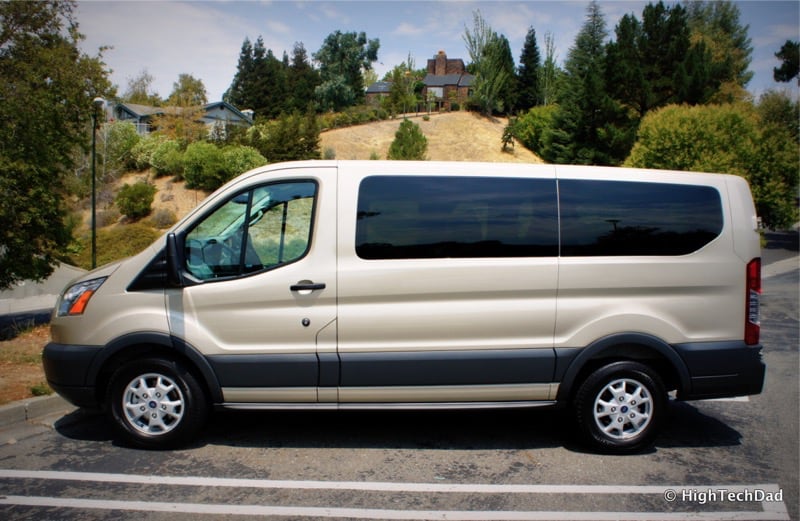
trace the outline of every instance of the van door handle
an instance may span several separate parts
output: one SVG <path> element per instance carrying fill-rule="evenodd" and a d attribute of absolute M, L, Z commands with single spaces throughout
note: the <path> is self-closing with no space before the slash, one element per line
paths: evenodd
<path fill-rule="evenodd" d="M 298 283 L 290 286 L 290 291 L 307 291 L 322 290 L 326 288 L 326 283 L 314 283 L 308 282 L 310 283 Z"/>

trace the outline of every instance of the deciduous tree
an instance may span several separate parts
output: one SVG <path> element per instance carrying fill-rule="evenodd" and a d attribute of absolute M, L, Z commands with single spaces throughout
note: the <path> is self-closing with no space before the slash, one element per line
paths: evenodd
<path fill-rule="evenodd" d="M 87 174 L 81 167 L 81 152 L 88 149 L 92 133 L 93 97 L 113 95 L 101 51 L 94 57 L 82 52 L 79 45 L 82 40 L 74 14 L 76 3 L 72 1 L 50 1 L 26 2 L 0 1 L 0 79 L 0 192 L 3 196 L 0 206 L 0 288 L 6 288 L 20 280 L 40 280 L 48 276 L 59 258 L 63 258 L 72 239 L 66 216 L 65 180 L 71 176 Z"/>
<path fill-rule="evenodd" d="M 352 99 L 352 103 L 359 103 L 364 100 L 365 88 L 362 70 L 371 70 L 373 62 L 377 61 L 378 52 L 380 45 L 379 39 L 368 39 L 365 32 L 350 32 L 344 33 L 338 30 L 326 37 L 321 47 L 313 56 L 318 64 L 324 88 L 326 83 L 336 83 L 351 92 L 337 97 L 337 101 L 343 102 L 348 99 Z M 343 108 L 345 105 L 334 107 L 334 111 Z M 331 90 L 326 87 L 320 91 Z"/>

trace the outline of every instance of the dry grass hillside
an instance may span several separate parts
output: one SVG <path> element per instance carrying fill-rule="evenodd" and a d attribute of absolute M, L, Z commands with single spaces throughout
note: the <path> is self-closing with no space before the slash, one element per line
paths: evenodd
<path fill-rule="evenodd" d="M 428 140 L 427 159 L 432 160 L 543 163 L 539 157 L 518 143 L 510 152 L 502 152 L 501 139 L 503 131 L 508 122 L 505 118 L 490 119 L 468 112 L 451 112 L 453 113 L 433 114 L 427 122 L 420 116 L 415 116 L 411 119 L 417 123 Z M 336 159 L 346 160 L 355 159 L 368 160 L 374 155 L 384 160 L 402 119 L 394 119 L 328 131 L 321 133 L 321 150 L 333 149 Z M 166 209 L 172 211 L 179 220 L 203 200 L 207 194 L 203 191 L 186 189 L 184 182 L 174 182 L 167 178 L 153 179 L 147 172 L 125 175 L 118 183 L 117 189 L 123 184 L 146 179 L 155 184 L 158 190 L 154 199 L 153 210 Z M 88 223 L 88 210 L 85 217 Z"/>
<path fill-rule="evenodd" d="M 503 130 L 508 122 L 505 118 L 486 118 L 470 112 L 453 112 L 431 115 L 427 122 L 420 116 L 416 116 L 411 119 L 419 125 L 428 142 L 427 159 L 433 160 L 543 163 L 538 156 L 517 143 L 511 152 L 502 152 L 501 141 Z M 321 134 L 321 150 L 333 149 L 336 158 L 344 160 L 357 159 L 366 160 L 374 156 L 385 160 L 390 145 L 402 119 L 396 119 L 327 131 Z"/>

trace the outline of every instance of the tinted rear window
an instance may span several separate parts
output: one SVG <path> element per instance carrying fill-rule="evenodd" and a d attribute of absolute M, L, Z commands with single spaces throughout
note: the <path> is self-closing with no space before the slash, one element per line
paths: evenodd
<path fill-rule="evenodd" d="M 356 251 L 359 258 L 370 259 L 454 258 L 480 257 L 537 257 L 558 255 L 556 180 L 482 177 L 395 176 L 372 176 L 364 179 L 360 184 L 356 236 Z"/>
<path fill-rule="evenodd" d="M 696 251 L 715 239 L 723 229 L 723 217 L 719 192 L 712 187 L 638 182 L 579 180 L 559 180 L 561 212 L 561 256 L 682 255 Z"/>

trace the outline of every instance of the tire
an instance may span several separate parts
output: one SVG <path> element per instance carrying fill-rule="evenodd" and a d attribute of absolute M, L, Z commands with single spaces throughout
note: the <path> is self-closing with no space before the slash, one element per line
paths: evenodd
<path fill-rule="evenodd" d="M 108 411 L 115 426 L 124 439 L 131 444 L 142 448 L 155 449 L 173 448 L 184 444 L 195 436 L 205 423 L 208 413 L 207 401 L 202 388 L 195 377 L 180 362 L 164 359 L 155 358 L 129 362 L 116 371 L 110 380 L 108 396 Z"/>
<path fill-rule="evenodd" d="M 587 441 L 595 448 L 603 452 L 620 454 L 636 452 L 652 444 L 656 436 L 666 410 L 667 396 L 663 383 L 657 373 L 647 366 L 636 362 L 622 361 L 604 366 L 591 373 L 580 386 L 575 396 L 574 407 L 579 428 Z"/>

